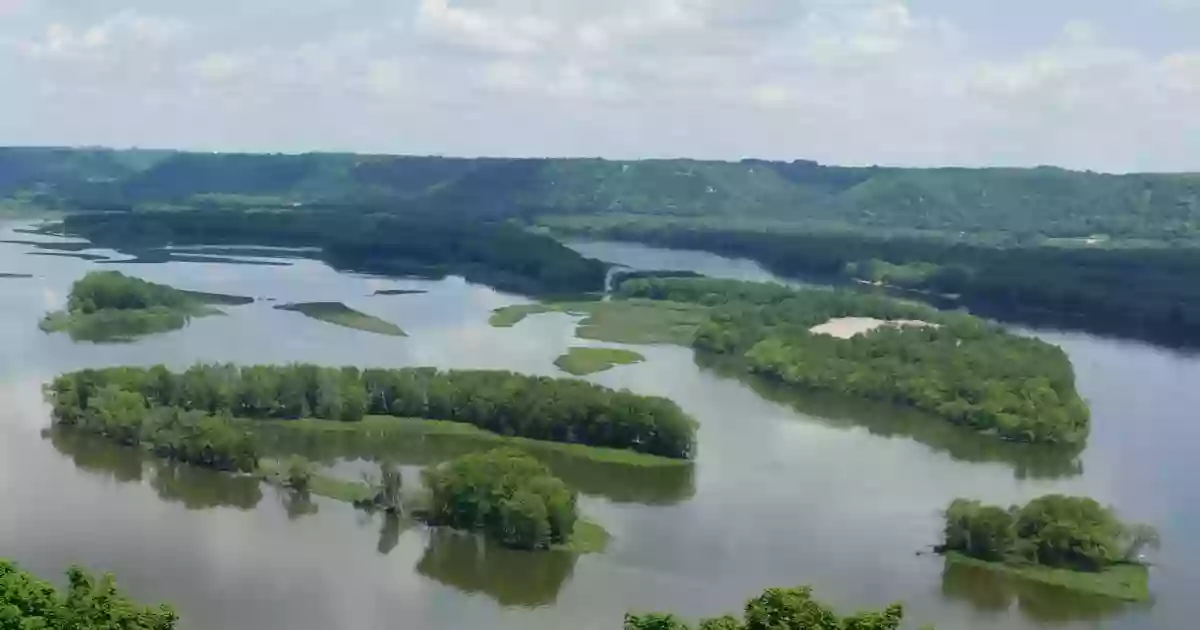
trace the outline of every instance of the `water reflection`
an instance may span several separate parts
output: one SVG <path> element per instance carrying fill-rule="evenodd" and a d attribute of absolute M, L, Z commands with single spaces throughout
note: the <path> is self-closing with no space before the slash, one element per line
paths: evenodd
<path fill-rule="evenodd" d="M 1145 607 L 1149 604 L 1133 604 L 1115 599 L 1084 594 L 1059 587 L 1046 585 L 999 573 L 982 567 L 968 566 L 947 561 L 943 569 L 941 591 L 947 599 L 969 602 L 981 615 L 1004 616 L 1015 606 L 1023 616 L 1033 621 L 1056 624 L 1078 621 L 1097 621 L 1122 615 L 1135 607 Z"/>
<path fill-rule="evenodd" d="M 187 510 L 202 510 L 220 507 L 229 507 L 241 510 L 253 510 L 263 498 L 260 481 L 249 477 L 239 477 L 192 466 L 163 461 L 150 455 L 139 449 L 116 445 L 102 438 L 55 427 L 42 433 L 58 452 L 69 457 L 79 469 L 123 483 L 140 483 L 148 476 L 150 485 L 161 500 L 182 504 Z"/>
<path fill-rule="evenodd" d="M 572 576 L 577 558 L 575 554 L 560 551 L 526 552 L 505 549 L 489 543 L 480 537 L 449 530 L 429 530 L 429 541 L 416 569 L 419 574 L 467 593 L 483 593 L 505 606 L 533 608 L 554 604 L 563 586 Z"/>
<path fill-rule="evenodd" d="M 495 448 L 494 442 L 467 434 L 455 435 L 424 435 L 364 436 L 348 432 L 331 432 L 318 435 L 311 432 L 293 431 L 273 425 L 265 425 L 258 428 L 264 455 L 282 457 L 298 453 L 314 461 L 328 465 L 344 460 L 362 459 L 381 462 L 387 461 L 404 466 L 429 466 L 465 454 Z M 594 461 L 553 450 L 534 449 L 529 451 L 549 467 L 553 473 L 581 493 L 605 498 L 616 503 L 633 503 L 647 505 L 671 505 L 687 500 L 695 494 L 694 465 L 682 465 L 655 467 L 640 467 Z"/>
<path fill-rule="evenodd" d="M 910 438 L 936 451 L 946 453 L 955 460 L 974 463 L 991 462 L 1005 463 L 1013 467 L 1016 478 L 1046 480 L 1079 476 L 1084 472 L 1081 458 L 1082 446 L 1064 448 L 1041 445 L 1017 444 L 1002 441 L 959 428 L 917 411 L 824 393 L 802 392 L 770 380 L 747 373 L 727 357 L 697 352 L 695 360 L 698 366 L 726 378 L 734 378 L 744 382 L 765 399 L 787 405 L 823 424 L 866 428 L 873 435 Z"/>

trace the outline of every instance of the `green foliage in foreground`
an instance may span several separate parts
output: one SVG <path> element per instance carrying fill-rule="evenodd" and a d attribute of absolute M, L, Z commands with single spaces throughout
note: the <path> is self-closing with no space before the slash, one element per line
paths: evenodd
<path fill-rule="evenodd" d="M 1039 340 L 1017 336 L 968 314 L 941 312 L 927 306 L 857 292 L 791 288 L 780 285 L 709 279 L 641 279 L 624 282 L 619 288 L 620 296 L 699 303 L 713 308 L 712 315 L 696 332 L 695 349 L 740 358 L 749 370 L 798 388 L 838 393 L 914 407 L 957 425 L 1012 441 L 1067 444 L 1082 443 L 1088 434 L 1090 413 L 1075 388 L 1073 367 L 1063 350 Z M 918 320 L 931 325 L 886 327 L 846 340 L 812 332 L 811 328 L 842 317 L 863 317 L 884 320 Z"/>
<path fill-rule="evenodd" d="M 73 284 L 66 310 L 48 314 L 39 325 L 44 332 L 66 332 L 76 341 L 112 342 L 128 341 L 140 336 L 178 330 L 187 325 L 191 318 L 223 314 L 209 304 L 236 305 L 250 303 L 253 299 L 228 295 L 178 290 L 170 286 L 149 282 L 113 271 L 89 273 Z"/>
<path fill-rule="evenodd" d="M 565 354 L 557 358 L 554 365 L 569 373 L 578 376 L 602 372 L 618 365 L 627 365 L 639 363 L 645 360 L 639 353 L 624 349 L 581 347 L 573 347 Z"/>
<path fill-rule="evenodd" d="M 1000 562 L 989 562 L 955 552 L 945 553 L 947 563 L 981 568 L 1033 582 L 1062 587 L 1075 592 L 1134 602 L 1149 602 L 1152 598 L 1149 586 L 1149 570 L 1145 565 L 1133 563 L 1122 563 L 1109 566 L 1100 571 L 1086 572 L 1033 565 L 1017 565 Z"/>
<path fill-rule="evenodd" d="M 23 570 L 9 561 L 0 559 L 0 629 L 12 630 L 174 630 L 179 617 L 166 605 L 155 608 L 143 606 L 131 600 L 118 590 L 115 579 L 110 573 L 98 579 L 78 567 L 73 567 L 67 571 L 67 587 L 61 590 Z"/>
<path fill-rule="evenodd" d="M 485 453 L 466 455 L 436 467 L 426 469 L 423 475 L 424 484 L 430 493 L 427 517 L 431 524 L 481 532 L 506 546 L 521 549 L 548 549 L 553 545 L 566 543 L 571 539 L 578 518 L 576 493 L 549 472 L 546 466 L 523 452 L 513 449 L 499 449 Z"/>
<path fill-rule="evenodd" d="M 298 303 L 276 306 L 274 309 L 301 313 L 311 318 L 344 327 L 384 335 L 402 337 L 407 335 L 400 327 L 395 324 L 350 308 L 339 302 L 316 302 L 312 303 Z"/>
<path fill-rule="evenodd" d="M 615 343 L 638 344 L 670 344 L 690 346 L 699 327 L 706 319 L 709 309 L 704 305 L 652 300 L 627 299 L 611 301 L 573 302 L 518 305 L 496 309 L 489 322 L 495 327 L 510 327 L 535 314 L 558 312 L 586 316 L 580 322 L 576 333 L 579 338 Z"/>
<path fill-rule="evenodd" d="M 639 453 L 690 460 L 695 446 L 695 424 L 673 401 L 610 389 L 577 380 L 527 376 L 501 371 L 441 371 L 431 368 L 384 369 L 330 368 L 299 364 L 287 366 L 196 365 L 182 373 L 173 373 L 161 366 L 150 368 L 131 367 L 81 371 L 58 376 L 47 389 L 57 418 L 91 418 L 94 395 L 106 388 L 132 393 L 150 407 L 163 407 L 257 420 L 314 418 L 360 423 L 366 414 L 445 420 L 472 425 L 495 433 L 556 442 L 632 450 Z"/>
<path fill-rule="evenodd" d="M 945 511 L 945 523 L 941 551 L 1000 565 L 1010 565 L 1012 571 L 1028 577 L 1128 599 L 1144 599 L 1145 582 L 1136 578 L 1144 568 L 1138 561 L 1143 548 L 1158 546 L 1158 532 L 1146 525 L 1134 525 L 1121 522 L 1113 511 L 1088 498 L 1048 495 L 1030 501 L 1027 505 L 1004 508 L 963 499 L 953 501 Z"/>
<path fill-rule="evenodd" d="M 863 612 L 843 618 L 822 602 L 813 599 L 811 587 L 803 586 L 792 588 L 771 588 L 746 603 L 741 620 L 730 615 L 702 620 L 696 628 L 700 630 L 897 630 L 903 620 L 903 607 L 899 604 L 892 604 L 882 611 Z M 648 614 L 626 614 L 623 630 L 691 630 L 692 626 L 671 614 L 652 613 Z"/>

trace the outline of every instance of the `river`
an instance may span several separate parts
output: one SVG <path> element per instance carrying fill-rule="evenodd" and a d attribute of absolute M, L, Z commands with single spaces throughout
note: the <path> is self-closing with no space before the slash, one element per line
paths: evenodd
<path fill-rule="evenodd" d="M 552 361 L 575 341 L 572 318 L 557 313 L 532 317 L 508 330 L 488 327 L 491 309 L 528 300 L 461 281 L 392 280 L 336 273 L 321 263 L 300 259 L 283 266 L 177 262 L 119 265 L 40 253 L 31 245 L 0 244 L 0 272 L 34 275 L 0 281 L 0 552 L 41 575 L 58 576 L 71 562 L 114 572 L 137 599 L 175 603 L 188 630 L 390 628 L 421 630 L 619 628 L 625 610 L 669 610 L 691 617 L 732 612 L 767 586 L 813 584 L 818 597 L 848 611 L 903 600 L 913 627 L 933 622 L 940 630 L 1054 628 L 1175 629 L 1200 618 L 1200 542 L 1200 459 L 1192 454 L 1200 435 L 1200 358 L 1148 345 L 1073 333 L 1029 331 L 1064 347 L 1075 363 L 1080 389 L 1093 408 L 1093 433 L 1082 455 L 1008 449 L 898 412 L 796 396 L 733 378 L 678 347 L 638 347 L 648 361 L 593 376 L 594 382 L 672 398 L 701 422 L 695 472 L 654 478 L 560 461 L 564 477 L 585 491 L 581 509 L 613 533 L 613 544 L 604 555 L 524 554 L 499 550 L 464 537 L 365 516 L 344 505 L 317 499 L 315 509 L 299 509 L 272 489 L 192 469 L 145 460 L 135 452 L 44 431 L 50 420 L 39 386 L 57 373 L 89 366 L 165 363 L 179 369 L 198 361 L 269 362 L 308 361 L 331 365 L 479 367 L 563 376 Z M 946 574 L 940 558 L 916 554 L 938 540 L 941 508 L 959 495 L 1005 504 L 1052 492 L 1086 494 L 1116 506 L 1124 517 L 1157 525 L 1165 540 L 1153 574 L 1154 605 L 1131 606 L 959 571 Z M 390 338 L 344 329 L 272 308 L 270 300 L 227 309 L 229 316 L 198 319 L 181 331 L 126 344 L 94 345 L 40 332 L 36 322 L 46 310 L 62 307 L 71 282 L 96 268 L 112 268 L 182 288 L 292 301 L 338 301 L 401 325 L 410 337 Z M 751 262 L 627 245 L 592 243 L 574 245 L 589 255 L 642 268 L 675 267 L 751 280 L 771 277 Z M 454 447 L 421 443 L 401 455 L 408 474 Z M 385 287 L 426 290 L 425 294 L 372 297 Z M 27 239 L 9 224 L 0 238 Z"/>

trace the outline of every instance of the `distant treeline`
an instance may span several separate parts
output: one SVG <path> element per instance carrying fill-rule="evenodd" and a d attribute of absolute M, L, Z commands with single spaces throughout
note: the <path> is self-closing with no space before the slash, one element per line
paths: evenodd
<path fill-rule="evenodd" d="M 543 440 L 629 450 L 671 458 L 692 458 L 695 447 L 695 424 L 673 401 L 609 389 L 581 381 L 528 376 L 499 371 L 441 371 L 431 368 L 386 369 L 324 368 L 313 365 L 266 366 L 198 365 L 176 374 L 161 366 L 147 368 L 130 367 L 84 370 L 59 376 L 47 387 L 57 423 L 76 425 L 127 443 L 148 443 L 182 459 L 230 470 L 246 469 L 253 454 L 228 418 L 281 419 L 315 418 L 346 422 L 360 421 L 366 414 L 462 422 L 501 434 Z M 215 440 L 220 437 L 219 457 L 202 448 Z"/>
<path fill-rule="evenodd" d="M 1089 431 L 1089 411 L 1075 390 L 1073 369 L 1063 350 L 1039 340 L 1014 336 L 977 318 L 961 313 L 942 313 L 930 307 L 852 291 L 800 290 L 780 285 L 709 279 L 638 279 L 621 283 L 618 296 L 699 303 L 715 307 L 708 320 L 700 326 L 693 344 L 699 350 L 738 357 L 752 371 L 796 387 L 831 392 L 911 406 L 964 427 L 1019 442 L 1082 443 Z M 931 325 L 886 327 L 845 340 L 811 332 L 810 328 L 841 317 L 865 317 L 883 320 L 920 320 Z"/>
<path fill-rule="evenodd" d="M 466 220 L 526 217 L 537 214 L 607 219 L 615 215 L 654 220 L 680 220 L 722 225 L 768 223 L 777 225 L 841 227 L 856 230 L 997 233 L 1016 239 L 1103 234 L 1168 241 L 1196 240 L 1200 218 L 1200 174 L 1104 174 L 1051 168 L 914 168 L 829 166 L 806 160 L 783 162 L 748 159 L 742 161 L 458 158 L 321 153 L 295 154 L 226 154 L 161 151 L 51 148 L 0 148 L 0 197 L 59 210 L 194 208 L 212 209 L 247 208 L 280 209 L 320 206 L 351 213 L 362 210 L 448 212 Z"/>
<path fill-rule="evenodd" d="M 994 317 L 1036 324 L 1072 327 L 1162 341 L 1200 344 L 1200 253 L 1200 249 L 1069 247 L 992 247 L 934 239 L 888 238 L 850 234 L 811 234 L 679 229 L 627 226 L 589 233 L 593 236 L 641 242 L 664 247 L 695 249 L 756 260 L 777 274 L 829 282 L 863 280 L 929 293 L 928 299 L 966 305 L 974 311 Z"/>
<path fill-rule="evenodd" d="M 65 233 L 86 238 L 99 246 L 130 251 L 167 245 L 261 245 L 291 247 L 321 247 L 323 259 L 336 269 L 380 274 L 431 277 L 458 275 L 505 290 L 533 294 L 602 291 L 608 265 L 582 256 L 549 237 L 532 233 L 505 223 L 471 222 L 424 214 L 403 217 L 344 212 L 288 211 L 178 211 L 172 212 L 104 213 L 80 214 L 65 217 L 61 228 Z"/>

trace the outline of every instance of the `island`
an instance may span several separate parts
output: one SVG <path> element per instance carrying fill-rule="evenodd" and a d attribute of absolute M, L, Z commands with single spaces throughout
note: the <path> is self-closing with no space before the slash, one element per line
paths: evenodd
<path fill-rule="evenodd" d="M 251 303 L 254 299 L 238 296 L 181 290 L 165 285 L 150 282 L 114 271 L 89 272 L 73 284 L 65 310 L 47 314 L 39 325 L 44 332 L 67 332 L 74 341 L 111 342 L 130 341 L 140 336 L 182 329 L 192 318 L 224 314 L 212 305 L 229 306 Z"/>
<path fill-rule="evenodd" d="M 120 628 L 130 630 L 175 630 L 179 617 L 171 607 L 164 605 L 154 607 L 141 605 L 128 598 L 117 586 L 115 577 L 109 573 L 97 578 L 78 566 L 68 569 L 65 588 L 60 589 L 53 583 L 40 579 L 10 561 L 0 558 L 0 616 L 6 628 L 74 628 L 82 630 L 104 628 Z"/>
<path fill-rule="evenodd" d="M 731 357 L 750 372 L 799 389 L 830 392 L 914 408 L 948 422 L 1004 440 L 1023 443 L 1080 444 L 1087 438 L 1091 413 L 1076 391 L 1073 368 L 1062 349 L 1039 340 L 1015 335 L 996 325 L 964 313 L 940 311 L 924 304 L 849 290 L 799 289 L 776 284 L 709 279 L 633 279 L 619 285 L 616 300 L 635 299 L 697 304 L 709 308 L 707 319 L 699 326 L 691 343 L 696 350 Z"/>
<path fill-rule="evenodd" d="M 1149 601 L 1148 569 L 1139 559 L 1145 547 L 1158 547 L 1158 533 L 1148 525 L 1122 523 L 1112 510 L 1089 498 L 1048 495 L 1033 500 L 1023 506 L 1001 507 L 964 499 L 955 499 L 944 512 L 945 521 L 942 544 L 936 549 L 946 557 L 947 562 L 987 568 L 1022 578 L 1096 595 L 1131 601 Z"/>
<path fill-rule="evenodd" d="M 619 365 L 629 365 L 639 363 L 645 360 L 641 354 L 630 350 L 610 348 L 573 347 L 565 354 L 556 359 L 555 365 L 564 371 L 577 376 L 582 376 L 602 372 Z"/>
<path fill-rule="evenodd" d="M 350 308 L 339 302 L 311 302 L 309 303 L 293 303 L 275 306 L 275 310 L 297 312 L 313 319 L 344 327 L 372 333 L 390 336 L 403 337 L 408 336 L 400 327 L 395 324 Z"/>
<path fill-rule="evenodd" d="M 644 299 L 618 299 L 606 301 L 569 301 L 514 305 L 495 310 L 489 320 L 492 327 L 505 328 L 515 326 L 530 316 L 547 313 L 560 313 L 582 317 L 576 333 L 579 338 L 616 343 L 647 345 L 656 344 L 691 345 L 700 326 L 707 319 L 710 309 L 704 305 Z"/>
<path fill-rule="evenodd" d="M 30 279 L 34 276 L 30 274 L 19 273 L 0 273 L 0 279 Z"/>
<path fill-rule="evenodd" d="M 400 296 L 425 294 L 429 292 L 426 290 L 404 289 L 385 289 L 383 290 L 378 290 L 374 291 L 373 296 Z"/>

